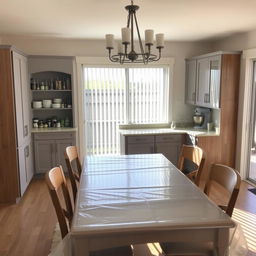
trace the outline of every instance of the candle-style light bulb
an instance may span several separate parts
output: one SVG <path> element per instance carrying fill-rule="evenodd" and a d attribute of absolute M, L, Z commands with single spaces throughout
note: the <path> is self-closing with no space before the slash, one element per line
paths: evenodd
<path fill-rule="evenodd" d="M 109 49 L 114 49 L 114 35 L 112 34 L 106 34 L 105 39 L 106 37 L 106 48 Z"/>

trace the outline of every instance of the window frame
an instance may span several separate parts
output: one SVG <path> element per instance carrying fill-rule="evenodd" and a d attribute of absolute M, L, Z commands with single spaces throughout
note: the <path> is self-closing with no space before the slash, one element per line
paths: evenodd
<path fill-rule="evenodd" d="M 84 102 L 83 85 L 84 87 L 83 68 L 86 67 L 119 67 L 120 69 L 120 64 L 112 63 L 105 57 L 76 57 L 74 63 L 74 67 L 76 75 L 73 82 L 74 86 L 74 102 L 77 102 L 74 107 L 75 114 L 74 114 L 76 122 L 75 123 L 78 128 L 77 144 L 80 150 L 80 156 L 86 156 L 85 144 L 85 140 L 86 140 L 84 132 L 85 125 L 84 114 Z M 139 128 L 146 127 L 144 128 L 157 127 L 163 127 L 169 124 L 172 119 L 172 104 L 171 104 L 173 97 L 172 98 L 173 92 L 174 64 L 174 58 L 161 58 L 157 63 L 151 63 L 147 64 L 147 67 L 167 67 L 169 72 L 169 86 L 168 99 L 167 106 L 168 104 L 167 113 L 167 123 L 153 125 L 155 124 L 129 124 L 125 126 L 128 128 Z M 123 64 L 123 67 L 132 68 L 141 68 L 146 67 L 142 64 Z"/>

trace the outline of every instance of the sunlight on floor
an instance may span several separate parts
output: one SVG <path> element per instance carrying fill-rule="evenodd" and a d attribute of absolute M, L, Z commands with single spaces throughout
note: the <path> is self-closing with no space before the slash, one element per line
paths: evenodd
<path fill-rule="evenodd" d="M 251 251 L 256 253 L 256 215 L 239 209 L 237 209 L 235 207 L 232 218 L 233 219 L 239 223 L 240 223 L 244 232 L 244 234 L 248 244 L 248 249 Z"/>

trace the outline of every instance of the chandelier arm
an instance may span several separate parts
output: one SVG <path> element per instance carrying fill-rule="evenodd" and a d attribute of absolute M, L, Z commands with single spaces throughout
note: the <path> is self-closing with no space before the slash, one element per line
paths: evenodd
<path fill-rule="evenodd" d="M 109 57 L 110 61 L 114 62 L 118 62 L 119 60 L 118 55 L 112 55 L 111 57 L 111 49 L 107 49 L 109 50 Z"/>
<path fill-rule="evenodd" d="M 131 14 L 130 12 L 131 20 L 131 51 L 134 51 L 134 29 L 133 27 L 134 23 L 133 25 L 134 21 L 133 17 L 134 13 L 131 11 L 130 10 Z"/>
<path fill-rule="evenodd" d="M 134 11 L 134 15 L 136 27 L 138 36 L 139 42 L 141 53 L 143 57 L 143 61 L 145 65 L 146 64 L 145 57 L 144 49 L 142 43 L 141 37 L 140 35 L 137 19 L 136 14 Z"/>
<path fill-rule="evenodd" d="M 127 23 L 127 28 L 131 27 L 130 26 L 130 11 L 128 12 Z"/>

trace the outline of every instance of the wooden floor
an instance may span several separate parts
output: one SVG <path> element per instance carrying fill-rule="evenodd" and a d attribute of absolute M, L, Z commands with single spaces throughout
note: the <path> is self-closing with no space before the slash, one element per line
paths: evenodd
<path fill-rule="evenodd" d="M 20 203 L 16 205 L 0 206 L 0 256 L 47 256 L 50 249 L 53 232 L 57 221 L 54 210 L 52 206 L 48 192 L 43 180 L 33 180 Z M 236 207 L 241 210 L 252 214 L 252 216 L 256 216 L 256 196 L 247 190 L 251 186 L 244 182 L 243 182 Z M 254 227 L 256 224 L 253 223 Z"/>

